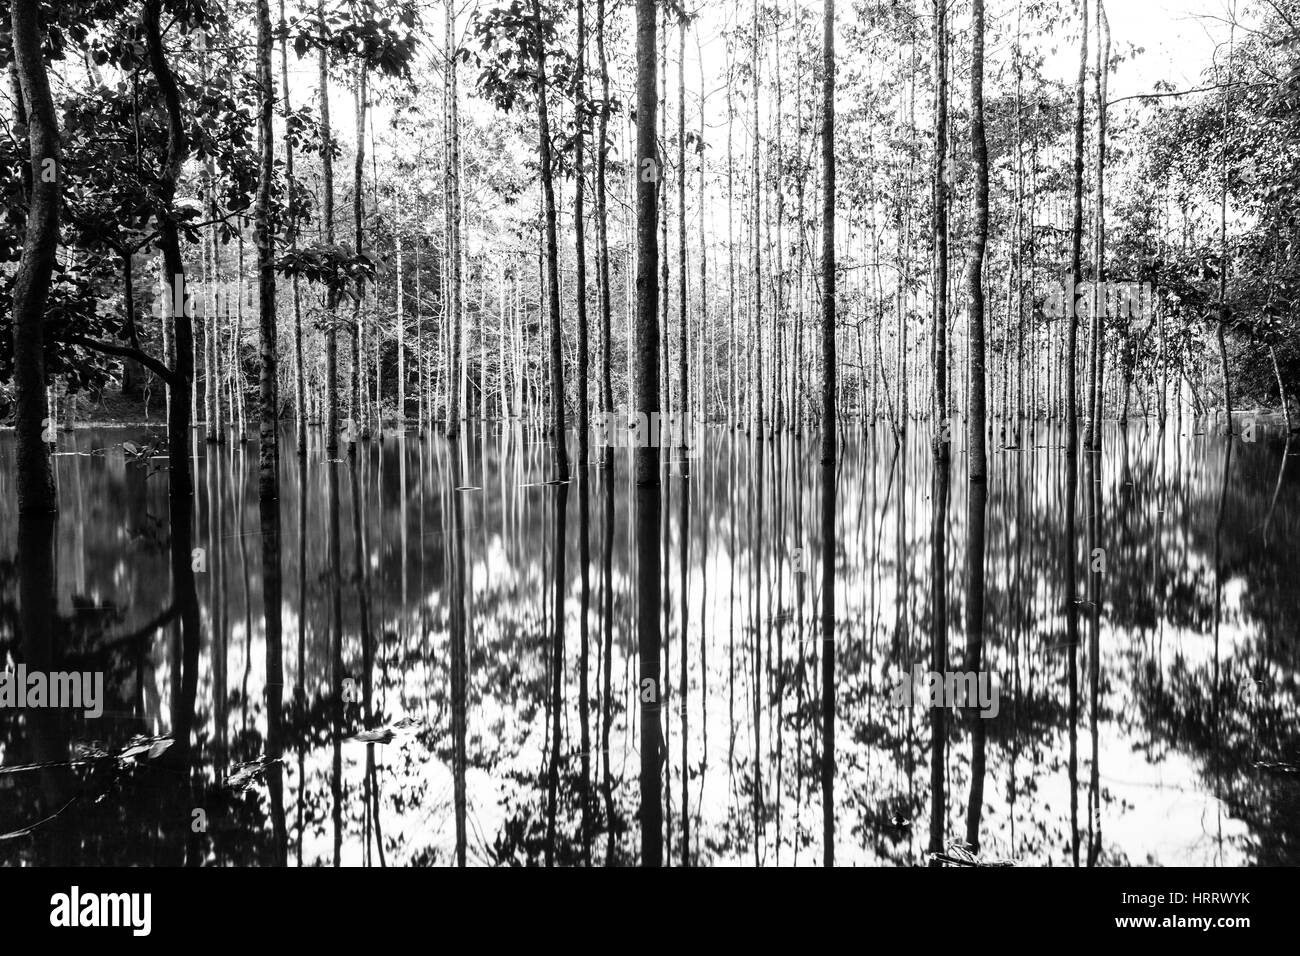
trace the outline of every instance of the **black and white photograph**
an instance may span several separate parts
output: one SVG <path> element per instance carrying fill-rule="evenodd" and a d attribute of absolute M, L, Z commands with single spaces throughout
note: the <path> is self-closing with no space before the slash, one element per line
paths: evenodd
<path fill-rule="evenodd" d="M 157 937 L 168 891 L 211 871 L 331 869 L 334 887 L 367 891 L 344 871 L 405 870 L 384 883 L 420 892 L 412 868 L 903 868 L 913 889 L 983 894 L 1012 879 L 1049 899 L 1052 886 L 1093 887 L 1086 912 L 1112 938 L 1160 927 L 1196 931 L 1227 947 L 1268 922 L 1238 874 L 1300 866 L 1300 219 L 1300 0 L 2 0 L 0 122 L 0 887 L 40 888 L 30 925 Z M 127 894 L 129 872 L 155 893 Z"/>

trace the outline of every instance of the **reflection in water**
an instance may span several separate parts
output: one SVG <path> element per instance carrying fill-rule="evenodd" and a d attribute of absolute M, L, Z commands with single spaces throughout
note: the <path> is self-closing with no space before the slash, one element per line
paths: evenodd
<path fill-rule="evenodd" d="M 702 458 L 663 453 L 664 507 L 651 527 L 634 528 L 631 448 L 596 449 L 575 473 L 577 522 L 568 522 L 569 486 L 549 484 L 550 446 L 517 426 L 421 440 L 411 435 L 360 444 L 348 461 L 327 461 L 320 447 L 280 464 L 280 496 L 269 504 L 258 494 L 255 448 L 198 444 L 195 496 L 168 501 L 164 475 L 123 454 L 134 431 L 76 431 L 55 457 L 64 511 L 55 519 L 17 520 L 11 487 L 0 487 L 0 516 L 11 551 L 0 557 L 0 650 L 9 664 L 105 673 L 105 715 L 48 709 L 0 709 L 0 834 L 0 863 L 352 865 L 639 864 L 645 846 L 677 865 L 809 863 L 924 865 L 962 845 L 981 858 L 1056 865 L 1300 863 L 1300 724 L 1297 719 L 1299 481 L 1280 442 L 1226 445 L 1223 436 L 1179 433 L 1173 424 L 1108 431 L 1102 454 L 1082 453 L 1069 468 L 1059 432 L 1037 432 L 1036 445 L 994 453 L 983 489 L 952 481 L 923 441 L 896 444 L 885 429 L 846 435 L 832 476 L 819 475 L 816 442 L 710 429 Z M 927 660 L 931 670 L 984 668 L 996 677 L 998 715 L 894 702 L 892 690 Z M 652 659 L 637 659 L 638 561 L 648 557 L 663 593 Z M 818 558 L 834 545 L 833 617 L 828 635 Z M 972 592 L 971 555 L 982 554 L 982 587 Z"/>

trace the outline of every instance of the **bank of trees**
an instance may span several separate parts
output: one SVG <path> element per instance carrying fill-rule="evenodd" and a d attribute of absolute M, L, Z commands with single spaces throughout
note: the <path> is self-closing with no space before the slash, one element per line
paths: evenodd
<path fill-rule="evenodd" d="M 176 489 L 186 488 L 183 436 L 196 426 L 207 441 L 245 440 L 262 398 L 261 369 L 274 359 L 275 418 L 296 420 L 301 454 L 310 429 L 321 428 L 328 449 L 378 437 L 396 425 L 455 434 L 464 421 L 519 418 L 557 433 L 595 405 L 636 404 L 636 199 L 633 9 L 603 4 L 581 38 L 576 3 L 419 7 L 397 0 L 294 1 L 264 13 L 280 70 L 265 98 L 256 3 L 139 1 L 128 5 L 13 3 L 3 50 L 13 85 L 4 152 L 5 371 L 27 506 L 51 508 L 54 490 L 39 448 L 74 407 L 69 396 L 166 397 Z M 1032 5 L 1002 0 L 987 39 L 1010 58 L 986 71 L 985 109 L 976 111 L 965 81 L 973 67 L 972 7 L 945 8 L 941 30 L 931 5 L 866 4 L 841 17 L 838 262 L 844 285 L 836 321 L 836 411 L 841 427 L 885 424 L 901 438 L 921 419 L 988 412 L 980 430 L 996 443 L 1018 444 L 1024 422 L 1174 414 L 1281 402 L 1298 375 L 1292 304 L 1293 27 L 1288 4 L 1257 10 L 1196 89 L 1106 104 L 1107 77 L 1130 51 L 1126 39 L 1112 53 L 1104 8 L 1093 2 Z M 823 236 L 819 10 L 801 3 L 658 5 L 658 315 L 660 404 L 767 435 L 822 424 L 816 338 Z M 986 129 L 989 194 L 982 275 L 971 269 L 979 226 L 976 156 L 963 147 L 980 112 Z M 1045 71 L 1047 36 L 1078 45 L 1079 75 L 1063 81 Z M 273 349 L 259 351 L 264 277 L 279 274 Z M 1128 283 L 1150 292 L 1124 299 Z"/>
<path fill-rule="evenodd" d="M 1113 41 L 1104 0 L 1033 4 L 1021 0 L 836 3 L 526 0 L 465 6 L 394 0 L 96 0 L 56 4 L 13 0 L 0 48 L 11 82 L 1 155 L 0 300 L 7 325 L 0 364 L 15 426 L 19 511 L 29 517 L 58 509 L 49 449 L 77 402 L 116 393 L 146 409 L 163 393 L 173 525 L 172 577 L 186 649 L 185 682 L 197 687 L 198 615 L 190 557 L 193 444 L 257 440 L 268 646 L 279 647 L 279 472 L 290 421 L 300 458 L 315 431 L 328 459 L 399 430 L 451 439 L 495 421 L 520 422 L 549 437 L 555 502 L 555 607 L 565 606 L 566 485 L 579 481 L 582 605 L 589 605 L 587 468 L 599 458 L 612 497 L 612 457 L 589 440 L 592 408 L 715 420 L 747 433 L 759 458 L 774 435 L 817 430 L 821 471 L 822 799 L 833 805 L 837 484 L 841 435 L 878 426 L 902 443 L 919 430 L 933 451 L 931 666 L 948 666 L 947 505 L 954 436 L 962 434 L 967 483 L 964 666 L 978 671 L 983 650 L 987 450 L 1033 440 L 1039 422 L 1064 423 L 1067 462 L 1066 629 L 1073 648 L 1083 604 L 1096 641 L 1101 579 L 1090 569 L 1087 602 L 1075 601 L 1074 503 L 1080 451 L 1090 495 L 1104 420 L 1205 414 L 1262 403 L 1283 409 L 1298 380 L 1295 180 L 1300 179 L 1300 2 L 1270 0 L 1231 32 L 1199 88 L 1111 100 L 1109 80 L 1130 49 Z M 663 862 L 664 462 L 681 449 L 642 441 L 633 458 L 643 863 Z M 977 845 L 984 736 L 976 726 L 969 842 Z M 50 527 L 25 537 L 25 568 L 50 568 Z M 1047 49 L 1056 38 L 1070 47 L 1071 76 L 1050 76 Z M 552 640 L 562 662 L 565 616 L 558 613 Z M 578 461 L 571 464 L 565 431 L 576 424 Z M 824 862 L 835 859 L 828 815 Z"/>

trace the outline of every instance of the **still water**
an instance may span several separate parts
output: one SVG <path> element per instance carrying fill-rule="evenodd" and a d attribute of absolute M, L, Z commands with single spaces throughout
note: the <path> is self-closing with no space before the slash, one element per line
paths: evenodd
<path fill-rule="evenodd" d="M 885 427 L 846 434 L 837 479 L 833 755 L 823 734 L 820 491 L 816 436 L 762 441 L 710 426 L 702 456 L 664 465 L 664 856 L 674 865 L 821 865 L 828 831 L 837 865 L 929 865 L 933 850 L 949 859 L 1059 866 L 1300 864 L 1300 640 L 1300 467 L 1277 436 L 1234 442 L 1174 420 L 1106 431 L 1102 456 L 1081 456 L 1070 542 L 1062 435 L 1041 425 L 1016 448 L 991 452 L 985 516 L 982 661 L 996 692 L 996 714 L 931 708 L 924 692 L 898 699 L 915 668 L 930 669 L 933 635 L 944 631 L 953 667 L 969 652 L 965 456 L 955 447 L 947 501 L 938 500 L 929 444 L 919 433 L 898 447 Z M 0 653 L 6 666 L 104 673 L 103 716 L 53 709 L 0 709 L 0 864 L 415 865 L 637 864 L 640 851 L 640 743 L 630 449 L 578 468 L 570 486 L 549 485 L 551 452 L 545 437 L 498 425 L 448 441 L 391 436 L 328 462 L 315 434 L 301 464 L 288 434 L 281 469 L 279 582 L 263 571 L 266 518 L 258 509 L 256 444 L 195 445 L 193 511 L 169 506 L 164 458 L 152 458 L 145 429 L 90 429 L 60 436 L 56 463 L 62 513 L 50 528 L 19 527 L 10 472 L 0 474 Z M 943 538 L 944 620 L 933 621 L 936 539 Z M 280 636 L 266 626 L 265 595 L 279 591 Z M 835 766 L 833 799 L 823 800 L 822 767 Z M 12 432 L 0 437 L 0 460 L 12 462 Z M 1070 641 L 1065 608 L 1077 608 L 1077 640 Z"/>

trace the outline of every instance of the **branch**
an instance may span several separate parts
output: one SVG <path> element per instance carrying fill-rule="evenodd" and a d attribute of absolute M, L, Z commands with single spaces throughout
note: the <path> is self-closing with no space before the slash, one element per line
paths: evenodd
<path fill-rule="evenodd" d="M 1107 107 L 1132 99 L 1151 99 L 1182 96 L 1196 93 L 1227 89 L 1233 87 L 1242 87 L 1249 88 L 1272 85 L 1263 83 L 1246 83 L 1239 81 L 1221 84 L 1213 84 L 1208 86 L 1181 91 L 1159 92 L 1136 94 L 1115 99 L 1107 102 Z"/>
<path fill-rule="evenodd" d="M 104 646 L 109 647 L 124 644 L 131 644 L 141 641 L 180 615 L 180 605 L 173 604 L 143 626 L 135 631 L 109 639 Z"/>
<path fill-rule="evenodd" d="M 80 336 L 64 334 L 56 334 L 51 337 L 56 341 L 79 346 L 110 355 L 131 359 L 151 370 L 173 388 L 178 384 L 176 373 L 157 359 L 138 349 L 127 346 L 121 346 L 90 339 Z"/>

